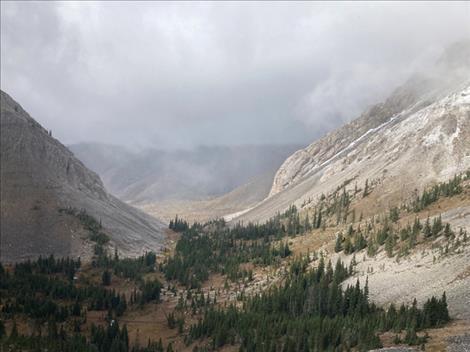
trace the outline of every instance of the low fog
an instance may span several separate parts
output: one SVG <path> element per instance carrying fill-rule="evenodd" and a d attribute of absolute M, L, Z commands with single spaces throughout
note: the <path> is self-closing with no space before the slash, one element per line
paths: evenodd
<path fill-rule="evenodd" d="M 381 100 L 415 71 L 421 70 L 435 61 L 449 44 L 470 37 L 469 23 L 470 6 L 469 2 L 431 3 L 272 3 L 114 2 L 9 2 L 1 2 L 1 88 L 10 94 L 42 124 L 64 143 L 97 142 L 129 146 L 167 149 L 188 148 L 200 145 L 285 144 L 306 144 L 328 131 L 354 118 L 366 107 Z"/>

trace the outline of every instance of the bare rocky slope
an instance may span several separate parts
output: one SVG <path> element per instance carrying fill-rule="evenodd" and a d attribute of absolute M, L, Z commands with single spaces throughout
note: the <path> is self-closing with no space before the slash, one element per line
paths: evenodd
<path fill-rule="evenodd" d="M 163 234 L 164 226 L 160 221 L 120 201 L 106 191 L 98 175 L 88 169 L 63 145 L 38 123 L 16 102 L 7 94 L 1 91 L 1 218 L 0 261 L 7 262 L 27 259 L 43 255 L 54 254 L 58 256 L 89 256 L 91 252 L 91 245 L 87 238 L 88 234 L 76 217 L 58 211 L 68 207 L 83 210 L 100 220 L 106 232 L 110 237 L 112 246 L 116 246 L 123 255 L 136 255 L 148 250 L 158 250 L 163 243 L 164 238 Z"/>
<path fill-rule="evenodd" d="M 384 103 L 375 105 L 355 120 L 291 155 L 277 171 L 269 197 L 236 219 L 246 221 L 263 221 L 292 204 L 300 206 L 309 200 L 313 200 L 332 191 L 345 182 L 351 187 L 363 187 L 366 181 L 380 184 L 382 195 L 376 207 L 384 207 L 433 182 L 448 179 L 454 174 L 470 168 L 470 44 L 464 43 L 450 48 L 432 70 L 424 74 L 416 75 L 393 93 Z"/>

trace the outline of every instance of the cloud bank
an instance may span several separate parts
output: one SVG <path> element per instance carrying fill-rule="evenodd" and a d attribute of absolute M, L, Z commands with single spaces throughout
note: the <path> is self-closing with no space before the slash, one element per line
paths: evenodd
<path fill-rule="evenodd" d="M 41 123 L 66 144 L 88 141 L 163 148 L 184 148 L 202 144 L 309 143 L 327 131 L 355 117 L 366 107 L 381 100 L 411 74 L 434 61 L 449 44 L 470 37 L 470 2 L 392 3 L 349 3 L 229 2 L 215 3 L 175 2 L 1 2 L 1 87 L 15 98 Z"/>

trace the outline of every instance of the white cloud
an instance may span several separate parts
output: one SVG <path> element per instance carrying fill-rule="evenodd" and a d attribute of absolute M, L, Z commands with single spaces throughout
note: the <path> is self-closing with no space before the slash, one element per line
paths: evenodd
<path fill-rule="evenodd" d="M 367 106 L 383 98 L 415 69 L 432 60 L 450 43 L 470 36 L 468 24 L 470 20 L 469 3 L 286 3 L 255 3 L 73 2 L 48 3 L 40 2 L 2 2 L 1 53 L 1 87 L 27 108 L 30 113 L 66 143 L 88 140 L 130 144 L 154 144 L 165 147 L 205 144 L 271 142 L 309 142 L 320 134 L 354 117 Z"/>

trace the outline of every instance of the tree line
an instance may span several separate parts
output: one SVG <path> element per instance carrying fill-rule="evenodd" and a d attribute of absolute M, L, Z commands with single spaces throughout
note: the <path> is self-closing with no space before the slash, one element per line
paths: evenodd
<path fill-rule="evenodd" d="M 283 285 L 246 299 L 241 308 L 231 304 L 227 309 L 214 306 L 206 310 L 205 314 L 197 323 L 192 325 L 187 340 L 188 344 L 200 339 L 210 339 L 209 348 L 218 348 L 228 344 L 240 344 L 240 351 L 321 351 L 358 349 L 365 350 L 382 347 L 377 333 L 388 331 L 407 331 L 411 343 L 423 343 L 423 338 L 419 338 L 416 333 L 425 328 L 440 326 L 449 320 L 445 293 L 440 299 L 432 298 L 425 303 L 422 309 L 418 308 L 416 300 L 410 306 L 402 305 L 397 309 L 393 304 L 387 309 L 380 308 L 369 301 L 367 281 L 362 289 L 358 280 L 355 285 L 342 288 L 341 283 L 348 275 L 348 271 L 339 260 L 333 269 L 330 261 L 326 266 L 321 258 L 317 269 L 307 270 L 307 260 L 293 265 L 289 277 Z"/>

